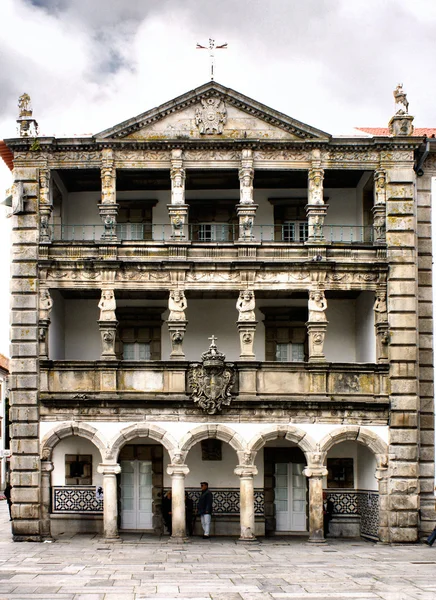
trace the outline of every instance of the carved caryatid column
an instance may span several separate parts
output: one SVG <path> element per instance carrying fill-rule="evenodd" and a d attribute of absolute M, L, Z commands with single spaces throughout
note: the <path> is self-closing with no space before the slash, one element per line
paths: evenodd
<path fill-rule="evenodd" d="M 384 288 L 377 291 L 374 304 L 376 339 L 377 340 L 376 349 L 377 362 L 382 363 L 387 363 L 389 359 L 389 348 L 390 336 L 387 309 L 387 293 L 385 288 Z"/>
<path fill-rule="evenodd" d="M 386 174 L 384 170 L 380 169 L 375 171 L 374 176 L 374 205 L 372 209 L 373 217 L 374 239 L 374 243 L 386 243 Z"/>
<path fill-rule="evenodd" d="M 173 149 L 171 157 L 171 169 L 170 173 L 171 179 L 171 204 L 167 205 L 171 224 L 171 238 L 175 241 L 183 241 L 186 237 L 185 231 L 187 224 L 189 206 L 185 202 L 185 171 L 183 167 L 183 153 L 181 149 Z"/>
<path fill-rule="evenodd" d="M 101 463 L 97 469 L 98 473 L 103 474 L 103 519 L 104 537 L 107 539 L 118 539 L 118 513 L 117 490 L 117 482 L 116 475 L 121 472 L 121 468 L 119 464 L 107 464 Z"/>
<path fill-rule="evenodd" d="M 183 351 L 183 341 L 186 330 L 187 324 L 185 311 L 187 307 L 187 302 L 183 291 L 178 289 L 170 291 L 168 307 L 170 312 L 167 322 L 168 328 L 170 334 L 172 349 L 170 356 L 170 360 L 185 360 L 185 355 Z"/>
<path fill-rule="evenodd" d="M 314 453 L 314 464 L 309 464 L 303 471 L 304 475 L 309 478 L 309 542 L 314 543 L 325 543 L 324 532 L 323 488 L 323 477 L 327 475 L 327 469 L 323 464 L 324 453 Z"/>
<path fill-rule="evenodd" d="M 49 335 L 50 315 L 53 305 L 53 301 L 47 288 L 40 288 L 39 297 L 39 319 L 38 328 L 39 350 L 40 359 L 49 359 Z"/>
<path fill-rule="evenodd" d="M 176 455 L 172 464 L 168 465 L 167 472 L 171 477 L 171 489 L 172 493 L 171 498 L 172 524 L 172 539 L 178 541 L 186 538 L 186 523 L 185 500 L 185 477 L 189 472 L 189 468 L 183 464 L 174 464 L 176 461 L 181 459 L 180 455 Z"/>
<path fill-rule="evenodd" d="M 101 239 L 107 241 L 117 241 L 116 226 L 116 219 L 118 212 L 118 205 L 116 202 L 116 171 L 113 150 L 109 148 L 103 148 L 102 153 L 101 180 L 101 203 L 98 205 L 101 218 L 104 226 L 104 230 Z"/>
<path fill-rule="evenodd" d="M 240 526 L 241 528 L 240 541 L 255 541 L 255 517 L 254 494 L 254 476 L 257 475 L 258 471 L 256 466 L 249 464 L 239 464 L 233 472 L 240 478 Z M 247 460 L 241 462 L 249 462 L 249 458 Z"/>
<path fill-rule="evenodd" d="M 255 360 L 254 345 L 254 340 L 257 322 L 255 315 L 255 299 L 254 290 L 241 290 L 236 305 L 236 307 L 239 312 L 239 317 L 237 323 L 240 339 L 240 360 Z"/>
<path fill-rule="evenodd" d="M 115 348 L 116 336 L 116 332 L 118 324 L 116 317 L 116 302 L 113 289 L 103 289 L 101 293 L 101 298 L 97 307 L 100 309 L 100 318 L 98 322 L 101 335 L 102 349 L 101 360 L 115 360 L 116 358 Z"/>
<path fill-rule="evenodd" d="M 239 227 L 239 236 L 238 241 L 243 242 L 249 242 L 254 240 L 254 235 L 253 231 L 256 212 L 258 205 L 254 203 L 254 188 L 253 183 L 254 179 L 253 156 L 253 152 L 250 148 L 242 150 L 241 167 L 239 171 L 240 189 L 240 203 L 236 205 Z"/>
<path fill-rule="evenodd" d="M 321 158 L 320 151 L 317 149 L 312 151 L 312 166 L 308 173 L 308 203 L 306 206 L 306 212 L 308 223 L 308 243 L 325 241 L 324 230 L 324 224 L 325 216 L 327 211 L 328 205 L 324 204 L 323 189 L 324 170 L 321 167 Z"/>
<path fill-rule="evenodd" d="M 51 237 L 50 222 L 52 211 L 52 205 L 50 201 L 50 171 L 46 168 L 42 168 L 39 173 L 39 181 L 40 185 L 39 190 L 39 204 L 40 226 L 40 237 L 39 239 L 40 243 L 51 243 Z"/>
<path fill-rule="evenodd" d="M 51 481 L 51 473 L 54 468 L 52 461 L 41 459 L 41 536 L 45 539 L 51 538 L 50 519 Z"/>
<path fill-rule="evenodd" d="M 327 302 L 323 290 L 314 290 L 309 292 L 309 300 L 308 305 L 309 319 L 307 323 L 308 336 L 309 340 L 309 362 L 325 362 L 324 347 L 325 336 L 328 323 L 326 316 Z"/>

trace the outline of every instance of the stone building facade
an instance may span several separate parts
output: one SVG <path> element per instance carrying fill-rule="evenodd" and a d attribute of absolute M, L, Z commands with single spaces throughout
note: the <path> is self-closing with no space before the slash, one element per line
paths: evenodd
<path fill-rule="evenodd" d="M 94 136 L 70 139 L 38 137 L 28 95 L 20 98 L 20 137 L 2 143 L 2 157 L 14 167 L 14 183 L 11 198 L 13 229 L 11 361 L 11 461 L 13 532 L 15 540 L 38 540 L 69 531 L 97 531 L 112 539 L 124 530 L 162 533 L 161 496 L 171 487 L 173 502 L 173 539 L 185 538 L 185 490 L 196 500 L 200 480 L 208 480 L 215 498 L 212 534 L 234 534 L 249 542 L 257 536 L 300 532 L 313 542 L 323 542 L 323 489 L 335 505 L 329 536 L 361 535 L 384 542 L 414 542 L 434 526 L 434 482 L 431 209 L 431 178 L 436 175 L 436 142 L 413 135 L 413 120 L 399 91 L 396 111 L 385 134 L 336 138 L 212 82 Z"/>

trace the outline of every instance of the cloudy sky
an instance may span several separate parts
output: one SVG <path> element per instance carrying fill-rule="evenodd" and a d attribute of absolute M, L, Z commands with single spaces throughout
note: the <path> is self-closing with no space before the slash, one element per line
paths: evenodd
<path fill-rule="evenodd" d="M 17 98 L 24 92 L 30 93 L 41 134 L 95 133 L 151 108 L 204 83 L 209 79 L 209 53 L 195 49 L 196 41 L 206 45 L 210 36 L 218 43 L 228 42 L 228 50 L 216 51 L 216 80 L 221 83 L 315 127 L 331 133 L 349 132 L 353 126 L 386 126 L 394 108 L 392 91 L 400 81 L 404 84 L 416 126 L 436 126 L 435 104 L 436 0 L 11 0 L 0 0 L 0 139 L 16 136 Z M 0 215 L 1 266 L 0 283 L 0 352 L 7 354 L 7 296 L 1 291 L 7 288 L 7 221 Z M 3 162 L 0 167 L 0 188 L 2 192 L 11 182 Z"/>

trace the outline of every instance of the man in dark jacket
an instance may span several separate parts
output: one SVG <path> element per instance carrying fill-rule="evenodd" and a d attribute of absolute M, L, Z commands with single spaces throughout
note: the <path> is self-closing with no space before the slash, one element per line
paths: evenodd
<path fill-rule="evenodd" d="M 170 536 L 172 535 L 172 493 L 170 489 L 165 495 L 162 501 L 162 507 L 161 507 L 163 519 L 166 527 Z"/>
<path fill-rule="evenodd" d="M 203 532 L 203 539 L 209 539 L 210 535 L 210 528 L 212 511 L 213 497 L 211 492 L 208 487 L 208 482 L 201 482 L 201 490 L 202 492 L 197 505 L 197 510 L 200 515 Z"/>

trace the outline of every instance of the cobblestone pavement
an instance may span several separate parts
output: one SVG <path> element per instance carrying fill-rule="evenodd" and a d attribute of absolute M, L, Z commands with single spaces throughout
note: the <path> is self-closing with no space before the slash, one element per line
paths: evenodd
<path fill-rule="evenodd" d="M 5 501 L 0 506 L 0 600 L 42 599 L 47 600 L 170 600 L 174 598 L 198 600 L 330 599 L 436 600 L 436 547 L 430 548 L 424 545 L 404 546 L 385 546 L 359 540 L 334 540 L 319 546 L 309 544 L 302 538 L 285 539 L 271 538 L 254 545 L 237 544 L 233 539 L 194 539 L 189 544 L 172 544 L 165 538 L 137 535 L 124 535 L 121 541 L 109 543 L 97 536 L 87 535 L 65 536 L 53 543 L 12 543 Z"/>

